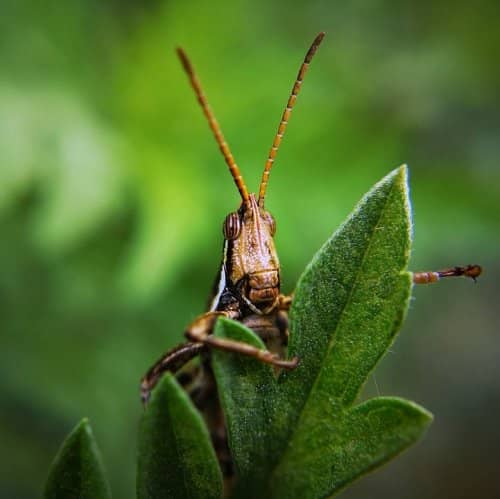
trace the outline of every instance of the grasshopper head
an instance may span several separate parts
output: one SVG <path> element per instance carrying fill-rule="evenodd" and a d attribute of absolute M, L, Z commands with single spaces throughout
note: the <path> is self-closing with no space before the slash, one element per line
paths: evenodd
<path fill-rule="evenodd" d="M 248 201 L 242 203 L 238 211 L 230 213 L 226 218 L 223 225 L 226 253 L 226 270 L 228 279 L 244 298 L 257 306 L 261 304 L 266 305 L 275 301 L 280 291 L 279 262 L 273 238 L 276 230 L 275 221 L 271 214 L 258 204 L 254 194 L 249 194 Z"/>

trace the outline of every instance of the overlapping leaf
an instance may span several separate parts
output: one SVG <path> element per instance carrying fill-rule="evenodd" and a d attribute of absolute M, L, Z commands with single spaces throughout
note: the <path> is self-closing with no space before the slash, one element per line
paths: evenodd
<path fill-rule="evenodd" d="M 196 499 L 218 499 L 222 494 L 222 479 L 214 451 L 211 445 L 208 433 L 200 414 L 193 405 L 185 391 L 178 385 L 172 375 L 168 374 L 163 379 L 153 394 L 147 410 L 144 415 L 139 434 L 137 493 L 138 499 L 153 499 L 170 497 Z"/>
<path fill-rule="evenodd" d="M 352 406 L 366 378 L 393 341 L 407 308 L 411 287 L 411 276 L 405 271 L 409 255 L 410 237 L 410 218 L 407 189 L 406 168 L 402 167 L 389 174 L 366 195 L 349 218 L 315 256 L 298 283 L 291 312 L 290 354 L 300 355 L 301 364 L 294 372 L 282 374 L 276 381 L 270 369 L 252 360 L 222 353 L 214 353 L 214 367 L 227 420 L 231 447 L 240 479 L 235 495 L 240 497 L 258 494 L 273 497 L 322 497 L 333 493 L 364 473 L 383 463 L 417 440 L 432 419 L 428 412 L 414 404 L 397 398 L 376 398 L 358 406 Z M 239 324 L 220 320 L 216 330 L 217 335 L 240 339 L 259 345 L 259 338 Z"/>

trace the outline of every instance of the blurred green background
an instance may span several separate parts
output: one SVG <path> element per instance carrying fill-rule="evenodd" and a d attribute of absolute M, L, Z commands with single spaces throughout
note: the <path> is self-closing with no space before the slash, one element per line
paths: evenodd
<path fill-rule="evenodd" d="M 498 254 L 500 228 L 499 109 L 500 67 L 498 60 L 500 7 L 496 0 L 472 2 L 309 1 L 292 6 L 286 1 L 147 2 L 82 0 L 72 2 L 3 0 L 0 7 L 0 318 L 0 498 L 37 498 L 52 460 L 63 438 L 82 416 L 90 416 L 116 498 L 134 497 L 136 430 L 141 411 L 137 380 L 162 352 L 182 339 L 183 326 L 203 310 L 220 260 L 222 219 L 239 204 L 237 193 L 173 50 L 181 44 L 191 57 L 232 150 L 252 191 L 256 189 L 267 154 L 299 64 L 317 31 L 328 32 L 308 75 L 270 179 L 267 202 L 278 223 L 277 242 L 286 292 L 291 290 L 306 263 L 362 196 L 381 177 L 403 162 L 409 163 L 415 227 L 411 268 L 422 270 L 469 263 L 483 263 L 486 272 L 477 285 L 462 279 L 418 288 L 400 338 L 367 384 L 365 396 L 394 393 L 417 401 L 435 413 L 436 420 L 423 441 L 394 462 L 345 491 L 343 497 L 467 498 L 500 496 L 500 370 Z"/>

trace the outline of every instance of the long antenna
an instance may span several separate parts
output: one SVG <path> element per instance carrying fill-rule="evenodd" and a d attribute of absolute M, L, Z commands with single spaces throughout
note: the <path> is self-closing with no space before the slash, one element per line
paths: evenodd
<path fill-rule="evenodd" d="M 259 206 L 263 207 L 264 201 L 269 175 L 278 149 L 285 131 L 294 105 L 301 87 L 305 74 L 314 55 L 325 35 L 325 32 L 320 32 L 316 37 L 310 47 L 300 68 L 285 109 L 282 116 L 281 120 L 266 162 L 259 189 L 259 198 L 258 202 Z"/>
<path fill-rule="evenodd" d="M 186 72 L 200 104 L 221 151 L 228 166 L 231 174 L 243 201 L 247 202 L 249 199 L 248 191 L 239 169 L 223 135 L 219 125 L 210 107 L 204 94 L 200 83 L 195 73 L 192 65 L 183 49 L 178 46 L 177 51 L 178 55 Z"/>

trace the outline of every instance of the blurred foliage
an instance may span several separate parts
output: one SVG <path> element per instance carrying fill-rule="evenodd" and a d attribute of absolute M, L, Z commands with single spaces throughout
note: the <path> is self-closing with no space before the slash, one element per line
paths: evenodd
<path fill-rule="evenodd" d="M 255 189 L 283 107 L 305 49 L 320 29 L 328 35 L 312 65 L 270 179 L 268 205 L 278 222 L 277 244 L 282 262 L 285 291 L 290 291 L 306 262 L 373 182 L 404 161 L 409 164 L 416 232 L 412 268 L 431 268 L 473 262 L 484 264 L 487 272 L 476 287 L 463 280 L 416 291 L 409 322 L 393 356 L 377 373 L 378 385 L 383 393 L 406 393 L 436 413 L 436 421 L 423 445 L 346 495 L 375 497 L 379 489 L 398 498 L 409 483 L 418 484 L 411 497 L 492 497 L 500 492 L 493 478 L 500 461 L 500 436 L 496 423 L 500 411 L 498 319 L 498 270 L 500 175 L 498 160 L 500 66 L 495 63 L 500 42 L 498 1 L 484 0 L 475 3 L 441 0 L 431 3 L 374 1 L 336 4 L 315 0 L 291 9 L 286 2 L 129 2 L 3 0 L 0 6 L 0 245 L 1 387 L 0 436 L 2 440 L 0 497 L 37 497 L 57 446 L 77 418 L 91 416 L 117 498 L 132 496 L 134 478 L 135 432 L 140 412 L 137 381 L 156 356 L 180 339 L 183 326 L 202 310 L 220 257 L 220 224 L 227 211 L 237 208 L 238 196 L 172 49 L 179 43 L 188 51 L 250 189 Z M 462 408 L 463 419 L 456 421 L 455 408 Z"/>

